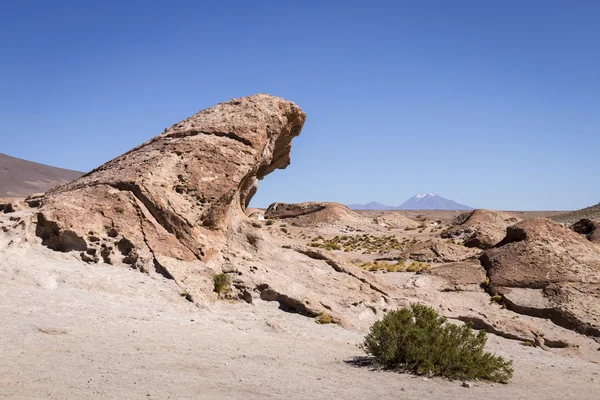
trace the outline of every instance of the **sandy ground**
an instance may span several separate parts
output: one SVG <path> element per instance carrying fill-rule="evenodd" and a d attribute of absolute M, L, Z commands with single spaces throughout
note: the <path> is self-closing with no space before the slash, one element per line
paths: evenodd
<path fill-rule="evenodd" d="M 10 235 L 0 234 L 0 398 L 23 399 L 238 399 L 398 399 L 461 399 L 466 398 L 519 399 L 596 399 L 600 388 L 600 365 L 579 359 L 561 356 L 490 335 L 488 346 L 490 350 L 514 360 L 515 377 L 509 385 L 474 382 L 476 387 L 465 388 L 457 381 L 451 382 L 438 378 L 431 379 L 355 366 L 345 361 L 364 354 L 356 347 L 363 335 L 332 325 L 317 325 L 312 319 L 280 311 L 276 303 L 260 302 L 252 304 L 217 301 L 210 310 L 200 309 L 179 296 L 179 289 L 172 281 L 148 276 L 136 271 L 104 264 L 88 265 L 77 260 L 74 255 L 56 253 L 44 248 L 11 241 Z"/>

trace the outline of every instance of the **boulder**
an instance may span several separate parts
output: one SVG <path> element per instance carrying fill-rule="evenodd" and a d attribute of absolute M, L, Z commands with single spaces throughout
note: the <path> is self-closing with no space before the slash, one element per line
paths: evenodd
<path fill-rule="evenodd" d="M 508 228 L 506 236 L 495 248 L 487 250 L 481 255 L 481 261 L 488 274 L 492 293 L 498 293 L 504 296 L 507 306 L 518 312 L 550 318 L 559 325 L 595 336 L 600 336 L 600 249 L 575 232 L 549 219 L 539 218 L 521 222 Z"/>
<path fill-rule="evenodd" d="M 440 234 L 442 238 L 449 238 L 463 240 L 465 246 L 483 249 L 491 248 L 503 239 L 505 235 L 507 227 L 520 221 L 520 219 L 514 215 L 509 213 L 482 209 L 478 209 L 467 213 L 464 213 L 458 216 L 453 226 Z"/>

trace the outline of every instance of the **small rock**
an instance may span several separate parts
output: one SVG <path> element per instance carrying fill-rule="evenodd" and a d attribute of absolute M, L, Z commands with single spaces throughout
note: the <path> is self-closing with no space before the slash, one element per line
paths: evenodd
<path fill-rule="evenodd" d="M 463 381 L 462 383 L 462 387 L 471 388 L 473 387 L 473 384 L 471 382 Z"/>

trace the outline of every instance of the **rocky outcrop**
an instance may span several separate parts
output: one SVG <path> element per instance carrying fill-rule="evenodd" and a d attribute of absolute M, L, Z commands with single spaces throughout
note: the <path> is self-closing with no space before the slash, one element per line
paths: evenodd
<path fill-rule="evenodd" d="M 520 221 L 520 219 L 510 213 L 488 210 L 478 209 L 471 212 L 462 214 L 456 219 L 454 226 L 441 233 L 441 237 L 462 240 L 465 246 L 483 249 L 491 248 L 503 239 L 505 235 L 507 227 Z"/>
<path fill-rule="evenodd" d="M 506 236 L 496 247 L 483 253 L 481 260 L 489 278 L 491 292 L 503 295 L 507 305 L 517 312 L 550 318 L 559 325 L 596 336 L 600 336 L 600 249 L 575 232 L 549 219 L 531 219 L 519 223 L 508 228 Z"/>
<path fill-rule="evenodd" d="M 571 229 L 580 234 L 584 236 L 590 241 L 597 244 L 600 244 L 600 219 L 594 220 L 586 219 L 582 219 L 572 225 Z"/>
<path fill-rule="evenodd" d="M 173 126 L 149 141 L 72 182 L 52 189 L 43 196 L 29 199 L 28 205 L 39 208 L 34 215 L 35 232 L 44 245 L 56 251 L 77 253 L 83 261 L 90 263 L 100 262 L 136 268 L 144 272 L 175 280 L 186 299 L 205 306 L 217 298 L 212 279 L 215 274 L 224 273 L 231 277 L 232 287 L 227 296 L 252 302 L 258 299 L 278 302 L 283 310 L 314 317 L 327 312 L 335 322 L 349 326 L 367 326 L 384 311 L 396 304 L 392 290 L 381 290 L 376 278 L 352 266 L 333 261 L 322 254 L 292 250 L 277 241 L 286 239 L 270 235 L 261 222 L 262 211 L 248 209 L 248 205 L 257 188 L 258 181 L 277 168 L 284 168 L 289 164 L 292 139 L 299 134 L 306 116 L 294 103 L 268 95 L 256 95 L 226 102 L 201 112 Z M 345 207 L 334 203 L 321 203 L 304 206 L 270 207 L 268 214 L 309 224 L 352 218 L 354 214 Z"/>
<path fill-rule="evenodd" d="M 256 95 L 230 101 L 202 111 L 171 127 L 149 141 L 72 182 L 52 189 L 41 200 L 41 207 L 37 215 L 37 234 L 49 248 L 61 251 L 78 250 L 85 261 L 129 264 L 142 270 L 154 269 L 172 278 L 179 274 L 168 267 L 175 262 L 208 261 L 217 256 L 256 190 L 258 181 L 274 170 L 288 166 L 292 139 L 300 133 L 306 116 L 294 103 L 268 95 Z"/>
<path fill-rule="evenodd" d="M 266 219 L 290 219 L 294 225 L 303 227 L 334 223 L 337 222 L 345 222 L 360 221 L 361 217 L 352 211 L 346 206 L 338 203 L 330 202 L 307 202 L 295 204 L 279 203 L 274 203 L 269 206 L 264 215 Z"/>

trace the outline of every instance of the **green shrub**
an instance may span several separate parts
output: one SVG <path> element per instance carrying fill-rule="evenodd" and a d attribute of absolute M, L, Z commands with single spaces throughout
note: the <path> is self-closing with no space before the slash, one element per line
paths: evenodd
<path fill-rule="evenodd" d="M 222 273 L 213 276 L 214 291 L 220 296 L 221 294 L 226 292 L 229 290 L 230 282 L 230 277 L 227 275 Z"/>
<path fill-rule="evenodd" d="M 481 379 L 506 383 L 513 375 L 512 363 L 483 350 L 487 339 L 485 331 L 474 333 L 469 325 L 460 326 L 448 323 L 431 308 L 421 304 L 414 304 L 409 308 L 402 308 L 386 314 L 382 320 L 375 322 L 361 347 L 366 353 L 375 357 L 377 363 L 384 367 L 397 369 L 418 374 L 430 374 L 436 376 L 442 376 L 452 379 Z"/>

